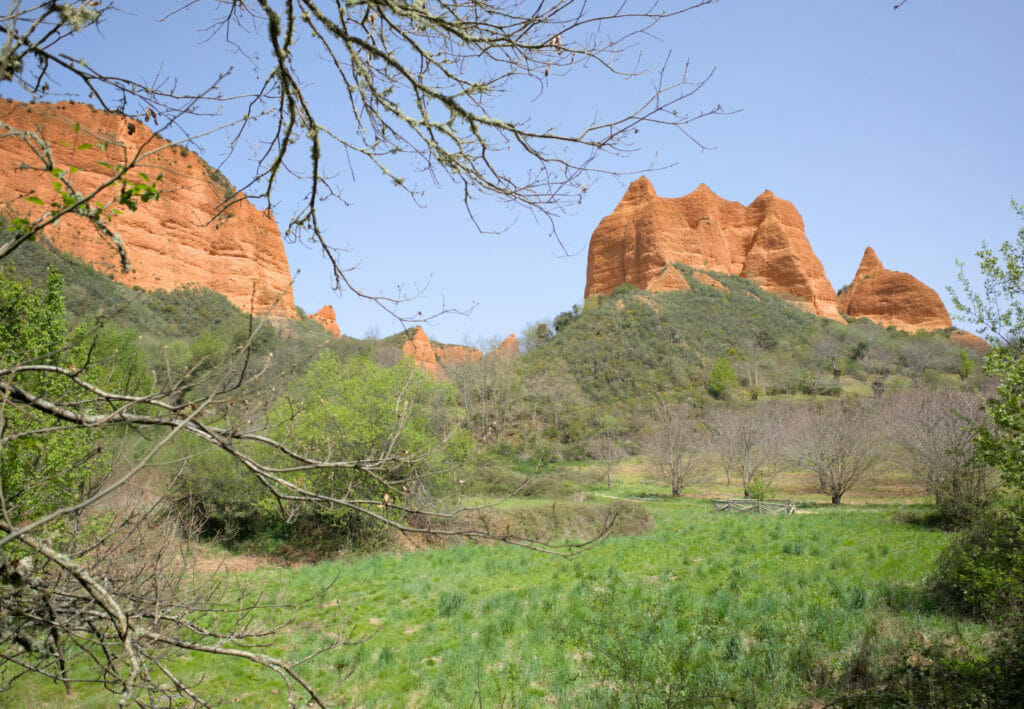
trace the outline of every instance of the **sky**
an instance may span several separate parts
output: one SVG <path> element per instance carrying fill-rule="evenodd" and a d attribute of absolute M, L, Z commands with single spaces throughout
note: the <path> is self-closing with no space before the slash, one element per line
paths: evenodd
<path fill-rule="evenodd" d="M 946 286 L 955 284 L 960 259 L 977 282 L 974 253 L 985 239 L 991 244 L 1012 238 L 1022 224 L 1010 206 L 1011 197 L 1024 198 L 1024 131 L 1020 126 L 1024 96 L 1023 2 L 1019 0 L 911 0 L 895 11 L 892 0 L 825 2 L 818 0 L 722 0 L 664 23 L 641 47 L 647 58 L 670 52 L 674 68 L 688 58 L 692 72 L 715 72 L 706 86 L 685 105 L 691 113 L 718 105 L 736 114 L 706 118 L 689 127 L 706 151 L 678 133 L 652 129 L 637 134 L 638 154 L 614 166 L 623 172 L 644 171 L 653 163 L 664 168 L 647 173 L 661 197 L 682 196 L 703 182 L 722 197 L 747 204 L 766 188 L 794 204 L 804 219 L 807 236 L 836 290 L 851 280 L 866 246 L 872 246 L 886 268 L 909 272 L 938 291 L 949 306 Z M 328 236 L 344 253 L 356 282 L 372 292 L 427 289 L 404 312 L 432 313 L 444 307 L 459 311 L 433 319 L 424 326 L 432 339 L 452 343 L 485 344 L 582 303 L 589 238 L 601 218 L 613 210 L 633 176 L 604 177 L 589 184 L 585 201 L 555 222 L 559 240 L 552 238 L 548 224 L 493 204 L 478 205 L 482 221 L 501 234 L 481 234 L 463 209 L 461 191 L 451 184 L 426 184 L 421 206 L 369 169 L 337 166 L 345 203 L 323 206 Z M 151 31 L 152 15 L 123 13 L 79 41 L 89 55 L 150 76 L 157 70 L 198 81 L 233 58 L 215 43 L 200 43 L 206 3 L 202 3 Z M 309 313 L 331 303 L 343 334 L 391 334 L 403 326 L 375 304 L 332 291 L 328 269 L 320 253 L 302 244 L 286 244 L 297 304 Z M 526 93 L 507 98 L 541 124 L 566 123 L 623 108 L 647 86 L 642 80 L 622 87 L 583 72 L 557 95 L 550 92 L 536 102 Z M 328 77 L 311 76 L 311 85 L 329 111 L 334 95 Z M 245 163 L 233 158 L 223 169 L 235 183 L 244 182 Z M 288 216 L 291 194 L 279 194 L 281 218 Z M 168 0 L 154 0 L 144 12 L 176 5 Z"/>

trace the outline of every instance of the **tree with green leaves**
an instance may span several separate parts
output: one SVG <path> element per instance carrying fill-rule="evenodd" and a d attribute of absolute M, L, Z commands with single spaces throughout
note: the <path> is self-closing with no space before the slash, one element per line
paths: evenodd
<path fill-rule="evenodd" d="M 4 514 L 13 521 L 31 520 L 78 501 L 103 478 L 110 465 L 110 452 L 104 450 L 101 432 L 67 425 L 53 429 L 51 419 L 44 413 L 21 406 L 11 399 L 17 394 L 11 389 L 5 389 L 0 416 L 2 427 L 0 442 L 0 487 L 3 492 Z M 64 396 L 75 388 L 73 383 L 49 370 L 54 367 L 80 367 L 87 357 L 83 344 L 73 342 L 68 330 L 63 295 L 63 280 L 58 272 L 50 270 L 43 295 L 36 293 L 29 283 L 17 280 L 10 275 L 0 275 L 0 375 L 27 395 Z"/>
<path fill-rule="evenodd" d="M 950 290 L 956 310 L 988 340 L 991 348 L 985 353 L 984 372 L 998 381 L 997 394 L 987 401 L 986 408 L 993 420 L 994 428 L 979 430 L 979 455 L 998 470 L 1009 487 L 1024 489 L 1024 226 L 1013 241 L 1006 241 L 995 250 L 984 244 L 977 254 L 983 279 L 981 290 L 973 289 L 961 263 L 959 279 L 963 290 L 962 295 Z M 1012 201 L 1013 209 L 1024 219 L 1024 206 Z"/>
<path fill-rule="evenodd" d="M 981 289 L 972 286 L 961 262 L 961 293 L 951 292 L 956 310 L 988 340 L 990 348 L 985 354 L 984 373 L 997 381 L 997 391 L 983 403 L 991 423 L 975 429 L 975 454 L 981 464 L 990 466 L 999 474 L 1002 484 L 1001 494 L 991 508 L 979 514 L 960 539 L 949 548 L 940 561 L 940 584 L 952 592 L 956 601 L 966 605 L 979 615 L 1012 619 L 1007 628 L 1015 629 L 1017 639 L 1024 638 L 1024 230 L 1022 226 L 1015 240 L 1005 242 L 994 250 L 985 243 L 977 253 L 982 277 Z M 1024 206 L 1013 202 L 1014 210 L 1024 219 Z"/>

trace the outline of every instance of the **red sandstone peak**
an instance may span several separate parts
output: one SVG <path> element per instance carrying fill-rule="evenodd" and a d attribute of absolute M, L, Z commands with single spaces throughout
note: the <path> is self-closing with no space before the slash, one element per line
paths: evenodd
<path fill-rule="evenodd" d="M 340 331 L 337 324 L 335 311 L 330 304 L 324 306 L 316 313 L 310 317 L 318 322 L 324 327 L 327 332 L 336 336 L 340 337 Z"/>
<path fill-rule="evenodd" d="M 81 103 L 29 104 L 0 99 L 0 121 L 15 129 L 39 133 L 48 144 L 58 169 L 77 168 L 71 181 L 85 194 L 109 180 L 110 170 L 99 163 L 119 164 L 140 149 L 148 154 L 130 177 L 162 175 L 160 199 L 140 205 L 137 211 L 125 210 L 111 219 L 109 227 L 122 238 L 132 269 L 125 274 L 113 245 L 93 228 L 83 216 L 67 215 L 45 231 L 53 245 L 87 262 L 122 283 L 148 289 L 171 289 L 185 285 L 205 286 L 226 296 L 236 307 L 244 310 L 295 318 L 290 272 L 281 236 L 274 219 L 242 197 L 223 210 L 224 198 L 231 196 L 225 179 L 193 153 L 154 135 L 145 124 L 124 116 L 100 111 Z M 47 204 L 55 198 L 52 175 L 46 172 L 26 142 L 14 136 L 0 137 L 0 203 L 28 218 L 38 217 L 48 207 L 29 204 L 24 197 L 33 195 Z M 98 195 L 103 203 L 116 196 L 116 185 Z"/>
<path fill-rule="evenodd" d="M 422 327 L 416 327 L 410 336 L 407 332 L 408 338 L 402 348 L 403 354 L 411 358 L 416 366 L 426 371 L 436 378 L 444 378 L 443 371 L 438 363 L 429 338 Z"/>
<path fill-rule="evenodd" d="M 601 221 L 590 240 L 585 297 L 609 293 L 622 283 L 631 283 L 642 289 L 666 286 L 665 266 L 677 263 L 700 269 L 738 275 L 757 281 L 765 290 L 794 298 L 802 307 L 818 315 L 842 321 L 836 305 L 836 295 L 804 233 L 803 220 L 793 205 L 766 190 L 748 206 L 721 198 L 703 183 L 689 194 L 678 198 L 659 198 L 648 180 L 641 177 L 631 185 L 615 210 Z"/>
<path fill-rule="evenodd" d="M 652 184 L 646 176 L 641 176 L 632 182 L 629 186 L 620 202 L 641 202 L 658 197 Z"/>
<path fill-rule="evenodd" d="M 447 379 L 447 369 L 474 362 L 481 358 L 482 354 L 477 348 L 459 345 L 448 345 L 437 343 L 432 343 L 422 327 L 418 327 L 406 332 L 407 339 L 402 348 L 403 354 L 411 358 L 414 364 L 438 379 Z"/>
<path fill-rule="evenodd" d="M 857 272 L 854 278 L 855 281 L 867 275 L 885 270 L 881 262 L 872 247 L 868 246 L 865 250 Z"/>
<path fill-rule="evenodd" d="M 514 333 L 506 337 L 495 350 L 495 353 L 502 357 L 518 357 L 520 353 L 519 344 Z"/>
<path fill-rule="evenodd" d="M 921 330 L 930 331 L 952 327 L 951 319 L 941 299 L 935 291 L 909 274 L 885 269 L 872 248 L 867 247 L 853 281 L 839 296 L 839 308 L 853 317 L 866 317 L 885 327 L 892 326 L 910 332 Z"/>

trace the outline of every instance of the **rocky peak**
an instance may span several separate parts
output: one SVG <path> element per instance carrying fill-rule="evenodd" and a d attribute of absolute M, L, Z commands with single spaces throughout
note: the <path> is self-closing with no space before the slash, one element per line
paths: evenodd
<path fill-rule="evenodd" d="M 407 334 L 408 338 L 402 347 L 403 354 L 412 359 L 414 365 L 429 373 L 436 378 L 444 378 L 444 373 L 438 362 L 429 338 L 422 327 L 416 327 L 411 334 Z"/>
<path fill-rule="evenodd" d="M 309 317 L 321 324 L 327 332 L 335 336 L 340 337 L 340 330 L 337 323 L 335 311 L 330 304 L 324 306 L 318 311 Z"/>
<path fill-rule="evenodd" d="M 511 334 L 493 350 L 484 355 L 477 348 L 460 345 L 451 345 L 432 342 L 421 326 L 406 332 L 406 340 L 402 348 L 403 354 L 411 358 L 415 365 L 439 379 L 447 379 L 449 374 L 454 368 L 477 361 L 483 356 L 489 357 L 512 358 L 519 356 L 519 345 L 515 335 Z"/>
<path fill-rule="evenodd" d="M 435 344 L 433 347 L 436 359 L 441 366 L 445 371 L 450 371 L 452 368 L 477 361 L 481 356 L 481 351 L 474 347 L 459 345 L 451 345 Z"/>
<path fill-rule="evenodd" d="M 836 305 L 836 295 L 806 237 L 802 219 L 793 205 L 766 190 L 748 206 L 721 198 L 703 183 L 689 194 L 678 198 L 659 198 L 648 179 L 640 178 L 633 182 L 614 211 L 602 220 L 592 235 L 589 249 L 585 297 L 609 293 L 622 283 L 631 283 L 642 289 L 665 288 L 672 276 L 665 277 L 665 267 L 677 263 L 703 270 L 739 275 L 754 280 L 766 290 L 793 298 L 802 307 L 818 315 L 842 321 Z"/>
<path fill-rule="evenodd" d="M 910 332 L 921 330 L 929 331 L 953 327 L 951 319 L 939 295 L 932 289 L 909 274 L 885 269 L 873 249 L 869 246 L 865 251 L 853 281 L 839 296 L 839 308 L 852 317 L 866 317 L 885 327 L 892 326 Z"/>
<path fill-rule="evenodd" d="M 494 354 L 500 357 L 510 357 L 514 358 L 519 356 L 520 352 L 518 341 L 514 333 L 511 334 L 502 341 L 494 351 Z"/>
<path fill-rule="evenodd" d="M 628 203 L 633 204 L 646 201 L 658 197 L 652 184 L 646 176 L 642 176 L 631 182 L 619 204 Z"/>
<path fill-rule="evenodd" d="M 57 168 L 77 170 L 71 181 L 84 193 L 104 184 L 111 172 L 100 163 L 117 164 L 141 149 L 146 155 L 133 177 L 162 174 L 160 198 L 112 217 L 109 227 L 122 238 L 132 268 L 124 273 L 114 246 L 99 235 L 85 218 L 69 214 L 46 230 L 46 237 L 58 248 L 85 261 L 123 283 L 145 289 L 171 289 L 185 285 L 205 286 L 226 296 L 239 309 L 296 318 L 289 267 L 280 233 L 272 216 L 254 207 L 244 196 L 225 208 L 224 203 L 234 192 L 225 178 L 192 152 L 156 136 L 145 124 L 121 115 L 99 111 L 81 103 L 29 104 L 0 98 L 0 122 L 18 130 L 37 132 L 48 142 Z M 0 202 L 29 219 L 39 216 L 56 196 L 50 176 L 24 141 L 14 136 L 0 137 Z M 117 196 L 116 187 L 109 187 L 98 195 L 103 203 Z M 34 206 L 24 199 L 33 194 L 45 203 Z"/>
<path fill-rule="evenodd" d="M 865 250 L 861 261 L 854 279 L 855 281 L 886 270 L 872 247 L 868 246 Z"/>

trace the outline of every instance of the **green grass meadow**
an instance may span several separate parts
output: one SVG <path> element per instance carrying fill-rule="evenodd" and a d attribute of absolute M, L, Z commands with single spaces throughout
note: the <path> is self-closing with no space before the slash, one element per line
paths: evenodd
<path fill-rule="evenodd" d="M 809 706 L 838 692 L 838 682 L 866 637 L 883 624 L 925 634 L 947 632 L 950 621 L 920 601 L 922 584 L 947 538 L 945 533 L 897 520 L 896 505 L 829 509 L 783 517 L 713 512 L 708 500 L 666 499 L 645 503 L 655 519 L 655 531 L 643 537 L 610 537 L 588 552 L 566 559 L 512 547 L 469 544 L 405 553 L 385 553 L 294 568 L 264 567 L 237 574 L 217 574 L 229 584 L 244 584 L 273 604 L 299 604 L 288 613 L 269 608 L 259 620 L 269 624 L 288 614 L 293 622 L 258 650 L 295 660 L 346 634 L 363 642 L 315 656 L 303 666 L 305 675 L 331 704 L 363 707 L 684 706 Z M 170 662 L 183 674 L 199 679 L 206 698 L 247 706 L 284 706 L 286 689 L 272 674 L 239 660 L 178 656 Z M 96 688 L 76 688 L 69 698 L 59 685 L 35 682 L 20 688 L 21 700 L 36 706 L 109 706 L 116 698 Z"/>

